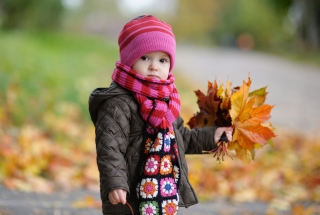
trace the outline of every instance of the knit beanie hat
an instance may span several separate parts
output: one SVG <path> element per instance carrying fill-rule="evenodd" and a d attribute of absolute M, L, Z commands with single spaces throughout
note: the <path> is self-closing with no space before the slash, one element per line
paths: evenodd
<path fill-rule="evenodd" d="M 176 43 L 174 34 L 170 25 L 162 21 L 151 15 L 142 15 L 132 20 L 126 24 L 120 33 L 118 40 L 118 42 L 120 49 L 120 61 L 124 64 L 130 67 L 142 56 L 150 52 L 161 51 L 167 53 L 170 57 L 170 73 L 174 67 L 175 59 Z"/>

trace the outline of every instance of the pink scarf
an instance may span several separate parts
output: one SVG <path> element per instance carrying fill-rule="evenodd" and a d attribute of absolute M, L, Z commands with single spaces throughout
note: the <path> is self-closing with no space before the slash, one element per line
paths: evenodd
<path fill-rule="evenodd" d="M 134 70 L 118 61 L 116 64 L 116 67 L 112 75 L 112 79 L 121 86 L 133 92 L 136 99 L 140 105 L 140 112 L 143 119 L 148 123 L 155 128 L 169 128 L 179 115 L 180 113 L 180 99 L 174 81 L 175 79 L 172 73 L 169 73 L 169 76 L 167 80 L 156 80 L 144 77 L 135 72 Z M 168 99 L 168 105 L 165 99 Z"/>

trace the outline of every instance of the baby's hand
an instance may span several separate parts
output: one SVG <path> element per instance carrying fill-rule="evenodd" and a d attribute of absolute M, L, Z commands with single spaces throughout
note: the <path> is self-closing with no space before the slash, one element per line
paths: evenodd
<path fill-rule="evenodd" d="M 230 143 L 232 140 L 232 136 L 233 128 L 231 127 L 218 127 L 216 130 L 214 138 L 215 143 L 217 144 L 219 141 L 223 133 L 225 132 L 228 140 Z"/>
<path fill-rule="evenodd" d="M 122 203 L 123 205 L 126 204 L 126 197 L 127 191 L 126 191 L 122 189 L 118 189 L 111 191 L 108 195 L 109 200 L 112 204 L 116 205 L 114 204 Z"/>

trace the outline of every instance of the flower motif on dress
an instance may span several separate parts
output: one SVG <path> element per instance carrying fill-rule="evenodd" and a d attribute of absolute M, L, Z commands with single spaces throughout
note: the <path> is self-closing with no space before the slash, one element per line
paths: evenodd
<path fill-rule="evenodd" d="M 144 153 L 147 154 L 148 154 L 152 143 L 153 143 L 151 139 L 152 138 L 147 138 L 145 145 Z"/>
<path fill-rule="evenodd" d="M 173 168 L 173 173 L 176 184 L 178 181 L 180 176 L 179 175 L 179 170 L 178 166 L 174 165 Z"/>
<path fill-rule="evenodd" d="M 157 139 L 158 137 L 161 141 L 163 139 L 163 135 L 160 131 L 157 135 Z"/>
<path fill-rule="evenodd" d="M 152 146 L 150 150 L 150 152 L 156 152 L 161 150 L 162 148 L 162 144 L 159 138 L 156 138 L 153 145 Z"/>
<path fill-rule="evenodd" d="M 172 153 L 172 150 L 170 155 L 171 157 L 171 158 L 172 161 L 176 161 L 176 157 L 175 154 Z"/>
<path fill-rule="evenodd" d="M 164 215 L 176 215 L 178 210 L 178 204 L 177 200 L 165 200 L 167 201 L 163 201 L 161 207 L 162 205 L 162 211 Z"/>
<path fill-rule="evenodd" d="M 160 172 L 162 175 L 166 175 L 171 173 L 172 171 L 172 167 L 171 156 L 169 155 L 165 155 L 167 156 L 162 157 L 161 161 Z"/>
<path fill-rule="evenodd" d="M 177 144 L 175 143 L 174 142 L 173 149 L 172 148 L 170 152 L 171 154 L 172 160 L 175 161 L 177 160 L 175 159 L 179 156 L 178 151 Z"/>
<path fill-rule="evenodd" d="M 169 135 L 171 139 L 174 139 L 175 137 L 174 132 L 171 128 L 169 131 Z"/>
<path fill-rule="evenodd" d="M 160 185 L 160 192 L 162 197 L 168 197 L 173 196 L 177 194 L 177 189 L 176 184 L 173 178 L 163 178 L 162 180 L 161 178 Z"/>
<path fill-rule="evenodd" d="M 170 144 L 171 146 L 170 142 L 171 143 L 170 137 L 168 132 L 165 136 L 164 141 L 164 150 L 165 152 L 169 152 L 170 150 Z"/>
<path fill-rule="evenodd" d="M 140 187 L 140 196 L 143 198 L 152 198 L 157 196 L 158 194 L 158 181 L 155 179 L 149 178 L 145 178 L 147 179 L 142 179 Z"/>
<path fill-rule="evenodd" d="M 140 213 L 140 214 L 145 215 L 158 215 L 159 213 L 159 206 L 157 202 L 155 201 L 149 201 L 145 202 L 141 202 L 140 205 L 139 209 Z"/>
<path fill-rule="evenodd" d="M 155 132 L 153 127 L 149 125 L 146 127 L 146 129 L 148 134 L 152 134 L 151 135 L 155 133 L 153 132 Z"/>
<path fill-rule="evenodd" d="M 147 175 L 151 176 L 152 175 L 156 175 L 159 171 L 160 163 L 160 159 L 158 155 L 151 155 L 147 158 L 144 169 L 144 174 Z"/>

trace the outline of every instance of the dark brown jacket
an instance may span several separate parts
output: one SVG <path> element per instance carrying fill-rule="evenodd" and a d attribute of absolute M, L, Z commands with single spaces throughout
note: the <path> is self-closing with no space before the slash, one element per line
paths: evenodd
<path fill-rule="evenodd" d="M 137 214 L 138 206 L 136 194 L 136 186 L 138 182 L 138 173 L 140 161 L 141 151 L 144 146 L 143 141 L 143 131 L 145 124 L 139 113 L 139 105 L 136 101 L 131 92 L 119 86 L 113 82 L 109 88 L 97 88 L 91 94 L 89 100 L 89 109 L 92 120 L 95 126 L 96 138 L 97 163 L 100 175 L 100 188 L 101 198 L 103 205 L 103 214 L 130 214 L 130 208 L 126 205 L 112 205 L 108 199 L 108 193 L 115 189 L 123 189 L 128 192 L 127 199 L 128 203 L 134 208 Z M 184 122 L 180 116 L 173 124 L 176 141 L 178 145 L 180 170 L 181 174 L 179 189 L 179 206 L 187 207 L 197 203 L 198 201 L 193 189 L 188 180 L 188 169 L 185 154 L 200 154 L 205 150 L 211 150 L 215 147 L 214 140 L 214 135 L 216 127 L 209 127 L 190 130 L 184 126 Z"/>

